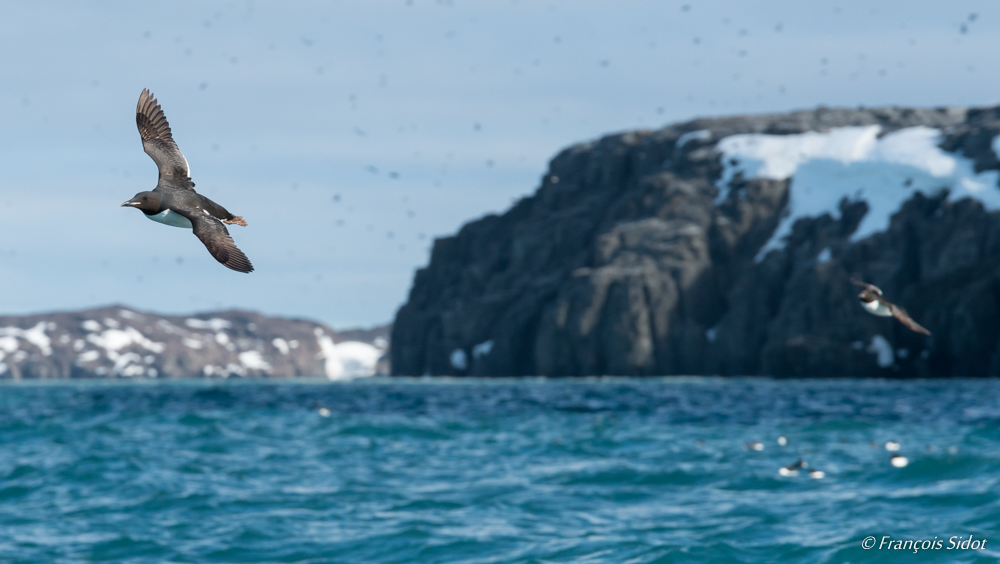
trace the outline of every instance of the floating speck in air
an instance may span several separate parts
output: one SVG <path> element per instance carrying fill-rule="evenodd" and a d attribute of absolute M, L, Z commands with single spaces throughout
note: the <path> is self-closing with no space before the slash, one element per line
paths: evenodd
<path fill-rule="evenodd" d="M 692 41 L 693 44 L 695 45 L 699 45 L 701 41 L 699 37 L 695 37 Z"/>
<path fill-rule="evenodd" d="M 783 24 L 782 22 L 778 22 L 775 26 L 774 31 L 775 29 L 775 32 L 779 33 L 783 31 Z"/>
<path fill-rule="evenodd" d="M 492 159 L 488 159 L 486 162 L 487 167 L 492 167 L 494 166 L 494 162 Z"/>
<path fill-rule="evenodd" d="M 298 183 L 292 183 L 291 186 L 291 188 L 293 191 L 298 189 Z"/>
<path fill-rule="evenodd" d="M 961 34 L 966 34 L 968 30 L 967 24 L 963 23 L 960 25 L 960 29 L 959 29 Z"/>
<path fill-rule="evenodd" d="M 392 179 L 398 179 L 400 175 L 399 174 L 398 172 L 393 171 L 389 173 L 389 177 Z"/>
<path fill-rule="evenodd" d="M 978 14 L 976 13 L 971 13 L 967 18 L 969 22 L 973 22 L 978 18 Z"/>
<path fill-rule="evenodd" d="M 178 265 L 182 265 L 184 261 L 183 257 L 178 256 L 177 258 L 176 256 L 176 262 Z"/>
<path fill-rule="evenodd" d="M 147 39 L 151 38 L 151 33 L 150 31 L 146 31 L 143 33 L 143 37 L 146 39 Z"/>
<path fill-rule="evenodd" d="M 203 82 L 199 84 L 199 89 L 203 91 L 207 89 L 208 85 L 207 82 Z"/>
<path fill-rule="evenodd" d="M 306 47 L 310 47 L 313 45 L 313 41 L 310 39 L 302 36 L 301 41 Z"/>
<path fill-rule="evenodd" d="M 481 124 L 477 122 L 473 126 L 474 131 L 481 131 Z"/>
<path fill-rule="evenodd" d="M 656 113 L 659 115 L 660 115 L 664 114 L 665 111 L 663 107 L 659 107 L 656 109 Z"/>
<path fill-rule="evenodd" d="M 606 60 L 602 60 L 600 63 L 601 66 L 605 68 L 609 67 L 610 61 Z"/>
<path fill-rule="evenodd" d="M 386 232 L 387 238 L 391 239 L 394 238 L 394 232 L 390 231 Z"/>
<path fill-rule="evenodd" d="M 379 170 L 378 168 L 373 165 L 369 165 L 367 168 L 368 172 L 372 173 L 373 174 L 378 174 Z"/>
<path fill-rule="evenodd" d="M 681 10 L 684 12 L 686 12 L 690 11 L 691 7 L 689 4 L 685 4 L 681 6 Z"/>
<path fill-rule="evenodd" d="M 339 202 L 341 198 L 339 194 L 334 194 L 333 199 L 334 202 Z"/>

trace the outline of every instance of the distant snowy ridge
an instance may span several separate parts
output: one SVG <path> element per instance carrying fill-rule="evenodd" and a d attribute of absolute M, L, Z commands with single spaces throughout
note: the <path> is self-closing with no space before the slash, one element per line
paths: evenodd
<path fill-rule="evenodd" d="M 867 202 L 869 209 L 850 239 L 857 240 L 887 229 L 892 214 L 918 191 L 928 195 L 948 188 L 952 200 L 971 196 L 981 202 L 987 210 L 1000 209 L 999 173 L 993 169 L 976 174 L 972 160 L 938 148 L 943 136 L 940 130 L 924 126 L 904 128 L 879 137 L 882 127 L 873 125 L 861 127 L 838 127 L 825 132 L 809 132 L 788 135 L 748 134 L 733 135 L 719 140 L 717 149 L 722 155 L 723 173 L 717 185 L 719 189 L 718 203 L 728 199 L 732 180 L 741 174 L 743 178 L 791 179 L 788 205 L 776 230 L 756 256 L 760 261 L 769 251 L 784 248 L 784 239 L 798 219 L 818 216 L 827 213 L 839 218 L 839 205 L 842 200 Z M 998 138 L 994 138 L 992 145 L 994 152 L 998 147 Z"/>
<path fill-rule="evenodd" d="M 210 378 L 324 376 L 331 379 L 345 379 L 371 376 L 388 368 L 379 364 L 385 355 L 388 343 L 379 328 L 353 333 L 375 335 L 371 342 L 345 340 L 330 328 L 310 321 L 273 318 L 250 312 L 232 311 L 187 317 L 165 316 L 116 307 L 80 312 L 64 312 L 32 316 L 0 318 L 0 379 L 43 378 L 160 378 L 205 377 Z"/>

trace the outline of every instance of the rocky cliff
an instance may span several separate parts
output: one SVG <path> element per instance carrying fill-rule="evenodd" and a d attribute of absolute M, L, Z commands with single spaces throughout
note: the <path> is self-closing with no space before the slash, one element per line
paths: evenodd
<path fill-rule="evenodd" d="M 115 306 L 84 311 L 0 317 L 0 379 L 45 378 L 178 378 L 189 377 L 223 378 L 232 377 L 326 377 L 333 379 L 369 376 L 387 368 L 383 361 L 387 347 L 387 327 L 339 334 L 324 325 L 304 320 L 268 317 L 257 313 L 234 310 L 184 316 L 167 316 Z"/>
<path fill-rule="evenodd" d="M 409 299 L 397 314 L 392 335 L 392 365 L 394 374 L 507 375 L 632 375 L 699 374 L 800 376 L 983 376 L 1000 374 L 1000 209 L 995 141 L 1000 130 L 1000 109 L 819 109 L 786 114 L 697 120 L 660 129 L 614 135 L 568 148 L 554 158 L 537 191 L 501 215 L 491 215 L 465 225 L 456 236 L 436 240 L 429 265 L 416 273 Z M 892 319 L 875 317 L 862 310 L 848 279 L 853 272 L 874 283 L 934 334 L 930 337 L 914 334 Z"/>

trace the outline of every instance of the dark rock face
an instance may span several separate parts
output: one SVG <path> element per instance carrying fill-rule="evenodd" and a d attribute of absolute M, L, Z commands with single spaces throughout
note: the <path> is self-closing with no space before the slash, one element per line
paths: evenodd
<path fill-rule="evenodd" d="M 275 377 L 323 377 L 338 378 L 369 374 L 377 359 L 371 355 L 367 372 L 349 357 L 350 350 L 340 351 L 336 344 L 349 340 L 370 343 L 373 349 L 385 351 L 387 327 L 339 335 L 327 326 L 306 320 L 275 318 L 252 312 L 234 310 L 184 316 L 165 316 L 118 306 L 83 311 L 0 317 L 0 379 L 94 378 Z"/>
<path fill-rule="evenodd" d="M 393 331 L 392 365 L 395 375 L 627 375 L 694 374 L 802 376 L 982 376 L 1000 374 L 1000 216 L 971 199 L 949 200 L 946 193 L 917 193 L 894 214 L 887 230 L 854 242 L 850 237 L 870 208 L 864 201 L 841 201 L 838 217 L 828 214 L 796 221 L 784 247 L 754 260 L 787 209 L 790 180 L 735 177 L 725 199 L 716 203 L 723 164 L 715 143 L 727 136 L 746 133 L 793 134 L 845 126 L 881 125 L 882 134 L 917 125 L 943 130 L 942 149 L 969 157 L 978 171 L 1000 168 L 991 144 L 1000 131 L 1000 109 L 885 109 L 837 110 L 821 108 L 797 113 L 693 121 L 655 131 L 619 134 L 569 148 L 554 158 L 539 190 L 500 216 L 489 216 L 465 225 L 456 236 L 436 240 L 429 266 L 417 272 L 408 302 L 398 312 Z M 856 271 L 933 332 L 932 338 L 913 333 L 893 320 L 872 316 L 861 309 L 848 277 Z M 692 135 L 679 145 L 682 134 L 708 129 L 712 137 Z"/>

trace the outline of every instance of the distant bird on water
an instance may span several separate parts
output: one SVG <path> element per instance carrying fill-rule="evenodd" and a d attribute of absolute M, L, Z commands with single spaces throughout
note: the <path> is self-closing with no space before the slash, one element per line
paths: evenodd
<path fill-rule="evenodd" d="M 242 217 L 233 215 L 226 209 L 194 190 L 195 184 L 191 181 L 189 165 L 172 137 L 170 127 L 160 106 L 154 96 L 144 88 L 137 103 L 136 120 L 144 150 L 157 164 L 159 175 L 158 183 L 152 191 L 140 192 L 121 205 L 140 209 L 149 219 L 171 226 L 193 229 L 194 234 L 201 240 L 215 259 L 228 268 L 239 272 L 248 273 L 254 270 L 248 258 L 236 245 L 224 224 L 248 225 Z"/>
<path fill-rule="evenodd" d="M 882 291 L 874 285 L 863 281 L 855 274 L 850 280 L 852 284 L 863 289 L 858 295 L 863 308 L 874 315 L 886 317 L 894 317 L 911 330 L 930 336 L 931 332 L 913 320 L 903 308 L 892 303 L 882 297 Z"/>

